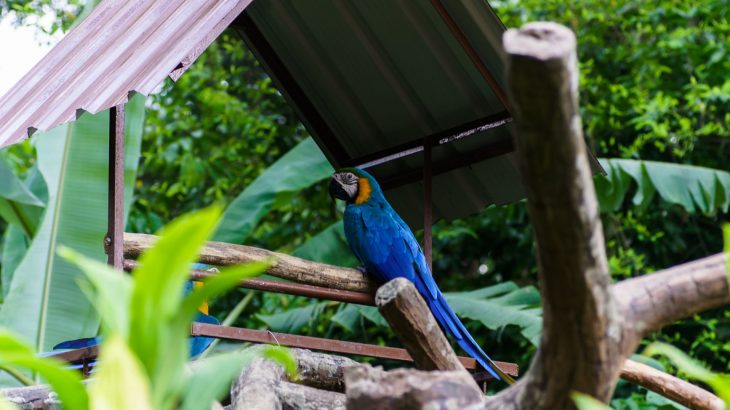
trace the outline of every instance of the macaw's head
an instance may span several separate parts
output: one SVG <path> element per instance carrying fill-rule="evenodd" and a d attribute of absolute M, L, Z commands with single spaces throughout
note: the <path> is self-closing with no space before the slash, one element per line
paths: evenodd
<path fill-rule="evenodd" d="M 332 175 L 329 185 L 329 193 L 332 197 L 351 203 L 359 205 L 369 200 L 374 192 L 379 192 L 379 187 L 375 179 L 369 173 L 357 168 L 347 168 L 339 170 Z"/>

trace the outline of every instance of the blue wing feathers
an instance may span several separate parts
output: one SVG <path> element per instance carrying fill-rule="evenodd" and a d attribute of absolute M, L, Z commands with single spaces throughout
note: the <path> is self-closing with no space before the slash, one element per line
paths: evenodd
<path fill-rule="evenodd" d="M 100 339 L 97 335 L 97 337 L 85 338 L 65 341 L 53 346 L 52 350 L 67 349 L 79 349 L 98 345 L 100 343 Z"/>
<path fill-rule="evenodd" d="M 442 329 L 452 337 L 464 351 L 474 358 L 477 362 L 495 378 L 502 379 L 495 370 L 496 366 L 476 342 L 447 303 L 434 280 L 419 244 L 408 227 L 383 198 L 380 203 L 372 200 L 361 205 L 349 204 L 345 210 L 344 221 L 345 235 L 355 256 L 363 263 L 368 273 L 374 276 L 375 281 L 383 283 L 398 277 L 403 277 L 413 282 L 416 288 L 426 301 L 431 311 Z"/>

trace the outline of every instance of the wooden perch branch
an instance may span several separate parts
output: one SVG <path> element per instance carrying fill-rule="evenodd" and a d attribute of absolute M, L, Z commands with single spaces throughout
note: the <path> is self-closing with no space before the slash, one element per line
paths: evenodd
<path fill-rule="evenodd" d="M 368 365 L 354 367 L 345 368 L 345 381 L 347 388 L 346 396 L 348 410 L 396 410 L 419 409 L 440 409 L 459 410 L 467 408 L 475 408 L 484 402 L 484 395 L 477 389 L 473 388 L 473 381 L 466 371 L 433 371 L 429 372 L 406 369 L 399 369 L 387 372 L 379 368 L 374 368 Z"/>
<path fill-rule="evenodd" d="M 613 293 L 628 322 L 633 324 L 634 338 L 640 338 L 649 332 L 657 330 L 664 325 L 706 310 L 730 303 L 730 292 L 726 267 L 726 255 L 718 254 L 655 273 L 623 281 L 613 286 Z"/>
<path fill-rule="evenodd" d="M 294 281 L 301 283 L 326 287 L 337 289 L 373 293 L 376 287 L 363 273 L 355 269 L 339 267 L 307 260 L 288 255 L 259 248 L 242 245 L 237 245 L 220 242 L 210 242 L 201 250 L 200 262 L 218 266 L 223 266 L 268 261 L 274 261 L 274 265 L 266 272 L 273 276 Z M 124 258 L 135 259 L 156 241 L 157 237 L 153 235 L 130 233 L 124 233 Z"/>
<path fill-rule="evenodd" d="M 9 388 L 0 390 L 0 395 L 19 409 L 60 409 L 60 402 L 54 392 L 49 390 L 48 386 L 41 385 L 35 386 Z"/>
<path fill-rule="evenodd" d="M 357 365 L 357 363 L 347 358 L 317 353 L 302 349 L 292 349 L 298 364 L 299 379 L 295 382 L 288 380 L 282 367 L 272 361 L 257 357 L 241 374 L 231 388 L 231 408 L 237 410 L 307 409 L 345 409 L 345 394 L 338 392 L 344 389 L 344 372 L 347 367 Z M 332 391 L 326 388 L 332 388 L 338 391 Z"/>
<path fill-rule="evenodd" d="M 626 351 L 631 351 L 635 341 L 645 332 L 650 331 L 662 325 L 703 310 L 728 303 L 728 294 L 723 263 L 725 257 L 722 253 L 706 258 L 613 285 L 611 292 L 624 316 L 628 318 L 625 322 L 636 323 L 636 328 L 625 328 L 624 333 L 628 343 L 624 343 Z M 357 270 L 338 267 L 287 256 L 303 267 L 298 275 L 289 275 L 284 271 L 279 271 L 278 276 L 298 282 L 318 285 L 336 289 L 363 291 L 371 292 L 369 281 Z M 241 255 L 253 249 L 253 254 L 237 258 L 217 258 L 222 246 L 212 243 L 203 250 L 203 259 L 214 265 L 234 264 L 279 255 L 273 252 L 245 246 L 223 244 L 237 249 L 237 255 Z M 156 236 L 125 233 L 125 257 L 136 257 L 156 240 Z M 663 395 L 659 381 L 650 382 L 658 374 L 648 374 L 641 378 L 634 377 L 629 380 L 651 390 Z M 647 303 L 648 289 L 652 289 L 653 300 L 658 301 L 659 294 L 671 301 L 660 303 L 661 309 L 652 309 Z M 317 277 L 324 270 L 341 279 L 329 284 Z M 676 301 L 679 296 L 657 291 L 661 288 L 667 289 L 668 284 L 677 294 L 685 295 L 682 303 L 671 302 L 672 298 Z M 674 285 L 675 281 L 682 281 L 686 284 L 696 284 L 697 291 L 689 294 L 683 290 L 687 287 Z M 510 391 L 509 395 L 514 398 L 523 396 L 521 392 L 524 386 L 520 383 Z M 621 374 L 630 377 L 630 364 L 623 365 Z M 342 391 L 342 386 L 335 388 L 314 385 L 329 390 Z M 681 382 L 681 380 L 662 373 L 662 377 Z M 328 380 L 337 380 L 342 384 L 342 379 L 333 378 Z M 660 317 L 658 312 L 663 312 L 670 309 Z M 217 247 L 218 252 L 208 252 Z M 686 295 L 695 295 L 687 300 Z M 502 400 L 509 401 L 504 395 Z M 648 319 L 642 320 L 642 314 Z M 694 406 L 688 406 L 692 408 L 703 408 Z"/>
<path fill-rule="evenodd" d="M 629 360 L 627 360 L 624 365 L 621 375 L 625 380 L 634 383 L 668 398 L 691 409 L 700 410 L 719 410 L 724 409 L 724 403 L 720 398 L 709 392 L 697 386 L 641 363 Z"/>
<path fill-rule="evenodd" d="M 414 360 L 416 367 L 422 370 L 445 370 L 466 371 L 434 318 L 425 302 L 411 282 L 403 278 L 397 278 L 380 287 L 376 294 L 376 304 L 382 314 L 388 321 L 392 328 Z"/>
<path fill-rule="evenodd" d="M 611 396 L 623 359 L 615 360 L 621 353 L 621 318 L 609 290 L 610 277 L 604 247 L 603 233 L 579 115 L 577 92 L 578 79 L 575 35 L 568 29 L 553 23 L 530 23 L 517 30 L 507 30 L 503 40 L 507 56 L 507 78 L 516 126 L 515 144 L 521 172 L 527 188 L 528 208 L 536 239 L 543 308 L 543 333 L 540 346 L 525 380 L 520 400 L 511 404 L 523 409 L 573 409 L 570 391 L 580 391 L 607 402 Z"/>

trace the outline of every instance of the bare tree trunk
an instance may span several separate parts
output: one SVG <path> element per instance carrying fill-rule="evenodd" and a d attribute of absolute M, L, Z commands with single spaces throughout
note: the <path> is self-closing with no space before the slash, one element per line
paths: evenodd
<path fill-rule="evenodd" d="M 614 359 L 621 355 L 623 343 L 622 319 L 609 290 L 610 277 L 604 247 L 603 233 L 579 115 L 577 92 L 578 78 L 574 35 L 569 29 L 552 23 L 533 23 L 518 30 L 508 30 L 503 39 L 508 56 L 508 87 L 511 96 L 516 126 L 516 149 L 522 175 L 527 187 L 528 207 L 535 234 L 543 305 L 543 332 L 539 349 L 533 361 L 529 374 L 521 382 L 521 395 L 517 408 L 554 409 L 572 408 L 569 391 L 576 390 L 606 401 L 610 399 L 622 362 Z"/>
<path fill-rule="evenodd" d="M 569 29 L 553 23 L 530 23 L 518 30 L 508 30 L 504 37 L 508 66 L 508 87 L 513 105 L 516 128 L 515 144 L 528 195 L 528 208 L 536 239 L 544 318 L 543 332 L 539 348 L 528 373 L 519 383 L 487 402 L 486 407 L 497 409 L 573 409 L 570 392 L 580 391 L 608 403 L 626 358 L 634 351 L 644 334 L 667 323 L 699 311 L 730 302 L 723 255 L 716 256 L 655 274 L 611 286 L 601 225 L 579 115 L 577 89 L 578 82 L 575 37 Z"/>

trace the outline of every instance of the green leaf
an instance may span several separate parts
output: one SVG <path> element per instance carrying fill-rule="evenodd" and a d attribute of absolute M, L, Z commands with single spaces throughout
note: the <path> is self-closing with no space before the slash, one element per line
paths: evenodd
<path fill-rule="evenodd" d="M 255 356 L 261 356 L 277 362 L 282 365 L 292 381 L 297 375 L 297 365 L 295 359 L 288 349 L 272 346 L 257 346 L 240 351 L 222 354 L 195 362 L 192 366 L 192 375 L 185 381 L 186 387 L 183 394 L 181 410 L 193 410 L 210 408 L 213 401 L 225 396 L 230 388 L 231 380 L 239 374 L 242 368 L 248 364 Z"/>
<path fill-rule="evenodd" d="M 376 308 L 372 306 L 365 306 L 353 304 L 346 304 L 330 319 L 335 323 L 341 326 L 349 332 L 355 332 L 355 326 L 362 316 L 374 324 L 379 327 L 385 328 L 389 327 L 389 324 Z"/>
<path fill-rule="evenodd" d="M 9 225 L 4 236 L 2 254 L 2 261 L 0 265 L 0 269 L 2 289 L 2 298 L 5 299 L 7 297 L 15 270 L 22 260 L 28 248 L 28 240 L 21 228 L 15 225 Z"/>
<path fill-rule="evenodd" d="M 573 391 L 571 393 L 571 397 L 579 410 L 611 410 L 608 406 L 588 395 L 579 392 Z"/>
<path fill-rule="evenodd" d="M 712 215 L 719 211 L 727 212 L 730 206 L 730 172 L 714 169 L 680 164 L 622 159 L 600 159 L 602 166 L 608 170 L 608 175 L 596 177 L 596 193 L 603 212 L 619 210 L 628 189 L 628 178 L 632 180 L 638 185 L 632 200 L 633 204 L 645 209 L 656 192 L 664 201 L 682 206 L 689 213 L 700 212 L 706 215 Z"/>
<path fill-rule="evenodd" d="M 31 370 L 38 373 L 52 388 L 59 398 L 65 409 L 74 410 L 88 410 L 88 398 L 85 388 L 82 383 L 80 373 L 63 368 L 66 364 L 53 358 L 40 357 L 35 354 L 32 348 L 23 342 L 16 336 L 5 330 L 0 330 L 0 366 L 11 366 Z"/>
<path fill-rule="evenodd" d="M 97 315 L 78 287 L 77 280 L 81 274 L 78 268 L 55 254 L 60 243 L 94 259 L 105 260 L 102 241 L 107 229 L 108 111 L 95 115 L 85 114 L 78 120 L 33 137 L 38 153 L 38 165 L 48 189 L 48 201 L 45 214 L 25 257 L 14 272 L 8 296 L 0 309 L 0 325 L 11 329 L 27 340 L 32 340 L 37 350 L 47 350 L 60 341 L 96 335 L 98 325 Z M 126 104 L 126 123 L 127 133 L 125 173 L 128 186 L 125 192 L 125 209 L 129 208 L 132 187 L 137 166 L 144 113 L 144 97 L 136 96 Z"/>
<path fill-rule="evenodd" d="M 351 304 L 341 304 L 337 312 L 332 316 L 331 321 L 339 325 L 349 332 L 355 332 L 355 327 L 360 319 L 361 315 L 357 306 L 359 305 Z"/>
<path fill-rule="evenodd" d="M 150 393 L 150 383 L 143 370 L 143 366 L 124 341 L 124 338 L 118 335 L 109 335 L 101 347 L 98 369 L 89 388 L 90 401 L 92 409 L 124 410 L 142 410 L 153 409 Z"/>
<path fill-rule="evenodd" d="M 182 313 L 190 316 L 186 319 L 192 320 L 200 306 L 230 290 L 236 287 L 242 280 L 263 274 L 271 264 L 268 263 L 251 263 L 249 264 L 229 267 L 222 269 L 214 276 L 203 281 L 204 286 L 198 287 L 185 298 L 182 309 Z"/>
<path fill-rule="evenodd" d="M 255 349 L 247 349 L 243 351 L 220 354 L 201 360 L 195 361 L 192 367 L 193 372 L 185 382 L 186 387 L 183 391 L 181 410 L 210 409 L 214 400 L 218 400 L 227 393 L 231 386 L 231 380 L 238 375 L 243 367 L 247 365 L 256 354 Z"/>
<path fill-rule="evenodd" d="M 188 354 L 187 336 L 190 322 L 185 314 L 181 314 L 184 285 L 189 276 L 191 264 L 197 259 L 200 250 L 214 231 L 220 218 L 221 210 L 217 205 L 197 212 L 180 217 L 161 230 L 160 237 L 154 245 L 139 258 L 139 265 L 133 272 L 134 282 L 131 303 L 130 335 L 128 341 L 132 350 L 140 360 L 151 381 L 152 402 L 155 408 L 170 408 L 172 397 L 181 388 L 180 379 Z"/>
<path fill-rule="evenodd" d="M 727 274 L 727 280 L 730 285 L 730 224 L 725 223 L 722 227 L 722 233 L 723 239 L 725 243 L 725 259 L 726 263 L 725 267 L 725 271 Z"/>
<path fill-rule="evenodd" d="M 308 325 L 312 325 L 319 317 L 322 313 L 328 302 L 311 303 L 305 306 L 291 309 L 282 312 L 269 315 L 257 314 L 256 317 L 264 322 L 270 330 L 279 332 L 292 333 L 298 333 L 304 327 Z"/>
<path fill-rule="evenodd" d="M 237 197 L 231 203 L 226 210 L 220 227 L 213 240 L 231 243 L 241 243 L 247 239 L 256 225 L 269 211 L 279 196 L 287 194 L 295 193 L 331 175 L 333 171 L 331 166 L 317 146 L 311 138 L 306 138 L 268 168 L 257 178 Z"/>
<path fill-rule="evenodd" d="M 24 185 L 15 175 L 2 158 L 0 158 L 0 216 L 8 222 L 20 228 L 29 238 L 34 236 L 38 225 L 37 212 L 46 205 Z"/>
<path fill-rule="evenodd" d="M 344 235 L 343 222 L 340 220 L 312 237 L 296 249 L 292 255 L 306 259 L 338 266 L 349 267 L 357 266 L 358 262 L 352 253 L 348 245 Z"/>
<path fill-rule="evenodd" d="M 469 292 L 446 293 L 445 296 L 449 304 L 458 316 L 480 321 L 487 328 L 495 330 L 508 325 L 515 325 L 519 327 L 522 334 L 534 345 L 538 345 L 542 324 L 542 317 L 539 305 L 539 292 L 533 287 L 518 288 L 514 283 L 509 282 Z"/>
<path fill-rule="evenodd" d="M 108 334 L 116 334 L 126 339 L 130 330 L 130 317 L 129 306 L 131 306 L 132 278 L 125 273 L 117 271 L 108 265 L 84 256 L 68 247 L 60 247 L 58 252 L 60 256 L 73 263 L 81 269 L 86 276 L 85 278 L 79 278 L 79 285 L 100 316 L 102 323 L 102 332 Z"/>

